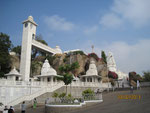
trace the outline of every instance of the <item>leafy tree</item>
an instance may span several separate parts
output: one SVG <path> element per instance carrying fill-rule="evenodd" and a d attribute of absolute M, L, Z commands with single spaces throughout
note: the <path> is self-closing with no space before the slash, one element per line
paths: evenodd
<path fill-rule="evenodd" d="M 144 81 L 150 81 L 150 71 L 144 71 L 143 74 Z"/>
<path fill-rule="evenodd" d="M 12 45 L 8 35 L 3 33 L 0 33 L 0 77 L 3 77 L 6 72 L 7 74 L 10 70 L 10 66 L 9 65 L 10 61 L 10 57 L 9 52 L 11 48 Z"/>
<path fill-rule="evenodd" d="M 80 67 L 78 62 L 74 62 L 71 66 L 71 72 L 75 75 L 73 76 L 77 76 L 76 73 L 78 68 Z"/>
<path fill-rule="evenodd" d="M 107 60 L 106 55 L 104 51 L 101 51 L 101 57 L 106 64 L 107 64 Z"/>
<path fill-rule="evenodd" d="M 21 54 L 21 46 L 15 46 L 17 47 L 13 47 L 11 51 L 15 52 L 20 58 Z"/>
<path fill-rule="evenodd" d="M 62 65 L 59 67 L 60 72 L 62 73 L 61 77 L 57 78 L 63 81 L 66 86 L 66 95 L 67 93 L 67 85 L 71 84 L 71 83 L 73 79 L 73 75 L 72 74 L 75 70 L 75 68 L 76 70 L 79 66 L 78 62 L 74 62 L 76 63 Z"/>

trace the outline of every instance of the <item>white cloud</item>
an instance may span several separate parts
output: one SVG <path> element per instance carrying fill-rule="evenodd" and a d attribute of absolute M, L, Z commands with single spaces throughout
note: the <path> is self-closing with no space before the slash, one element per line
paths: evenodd
<path fill-rule="evenodd" d="M 84 30 L 83 32 L 87 35 L 93 34 L 93 33 L 97 32 L 98 28 L 98 26 L 94 25 L 96 26 L 89 27 L 85 29 Z"/>
<path fill-rule="evenodd" d="M 126 25 L 126 22 L 130 22 L 133 26 L 139 28 L 150 24 L 149 22 L 150 20 L 150 12 L 149 14 L 150 8 L 150 0 L 114 0 L 114 3 L 110 9 L 109 13 L 104 15 L 101 20 L 102 22 L 99 23 L 102 23 L 102 25 L 107 26 L 105 27 L 109 27 L 108 23 L 109 25 L 110 23 L 110 27 L 112 27 L 112 25 L 110 21 L 111 21 L 111 18 L 106 18 L 107 16 L 108 15 L 113 13 L 114 15 L 114 17 L 118 17 L 119 22 L 120 21 L 122 20 Z M 105 24 L 104 25 L 103 23 L 104 20 L 104 23 L 107 23 Z M 115 27 L 115 24 L 114 25 Z"/>
<path fill-rule="evenodd" d="M 116 61 L 117 67 L 119 69 L 122 71 L 127 73 L 131 71 L 136 71 L 136 72 L 141 74 L 143 72 L 141 71 L 150 70 L 150 39 L 145 39 L 143 40 L 139 40 L 136 44 L 132 45 L 130 45 L 125 42 L 114 42 L 110 44 L 105 44 L 105 46 L 95 46 L 94 52 L 95 51 L 100 57 L 101 50 L 104 50 L 107 54 L 109 51 L 113 52 L 114 57 Z M 89 52 L 91 52 L 90 45 L 91 47 L 91 43 L 88 43 L 89 44 L 84 47 L 87 47 L 82 50 L 84 50 L 88 53 Z M 87 49 L 88 46 L 89 49 Z"/>
<path fill-rule="evenodd" d="M 57 16 L 59 15 L 55 15 L 48 17 L 48 16 L 44 18 L 44 22 L 48 25 L 49 28 L 53 30 L 66 31 L 70 31 L 76 26 L 72 23 L 65 20 L 67 19 Z"/>
<path fill-rule="evenodd" d="M 104 15 L 101 19 L 99 23 L 106 27 L 107 28 L 115 28 L 119 27 L 122 23 L 122 20 L 116 15 L 112 13 L 111 13 Z"/>

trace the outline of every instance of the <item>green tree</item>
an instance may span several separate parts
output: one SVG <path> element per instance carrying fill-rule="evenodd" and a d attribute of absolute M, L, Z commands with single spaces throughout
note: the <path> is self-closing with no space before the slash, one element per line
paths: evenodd
<path fill-rule="evenodd" d="M 14 47 L 10 50 L 16 53 L 20 58 L 21 54 L 21 46 L 18 46 Z"/>
<path fill-rule="evenodd" d="M 66 86 L 66 95 L 67 93 L 67 85 L 71 84 L 71 83 L 73 79 L 73 75 L 72 74 L 75 70 L 75 68 L 76 70 L 79 66 L 78 62 L 75 62 L 71 64 L 66 64 L 62 66 L 62 64 L 59 68 L 60 72 L 62 73 L 61 77 L 57 78 L 63 81 Z"/>
<path fill-rule="evenodd" d="M 101 51 L 101 57 L 106 64 L 107 64 L 107 59 L 106 55 L 104 51 Z"/>
<path fill-rule="evenodd" d="M 0 77 L 4 77 L 4 74 L 9 72 L 10 70 L 10 66 L 9 65 L 10 61 L 10 57 L 9 52 L 11 48 L 12 45 L 8 35 L 3 33 L 0 33 Z"/>
<path fill-rule="evenodd" d="M 150 81 L 150 71 L 144 71 L 143 74 L 144 81 Z"/>

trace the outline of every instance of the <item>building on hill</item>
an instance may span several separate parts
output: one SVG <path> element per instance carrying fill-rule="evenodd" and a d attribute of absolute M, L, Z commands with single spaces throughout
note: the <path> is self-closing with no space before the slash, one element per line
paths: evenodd
<path fill-rule="evenodd" d="M 109 52 L 107 58 L 107 66 L 109 71 L 115 72 L 118 76 L 118 81 L 120 82 L 120 86 L 121 85 L 129 84 L 128 80 L 129 78 L 128 74 L 127 74 L 123 72 L 118 69 L 117 68 L 115 60 L 113 56 L 113 53 Z"/>

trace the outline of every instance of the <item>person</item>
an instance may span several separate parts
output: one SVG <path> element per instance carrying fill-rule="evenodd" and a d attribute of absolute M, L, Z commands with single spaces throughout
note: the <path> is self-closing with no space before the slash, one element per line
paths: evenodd
<path fill-rule="evenodd" d="M 8 111 L 8 113 L 14 113 L 14 110 L 12 106 L 11 105 Z"/>
<path fill-rule="evenodd" d="M 37 101 L 35 97 L 33 103 L 34 101 L 33 106 L 33 108 L 36 108 L 37 104 Z"/>
<path fill-rule="evenodd" d="M 140 84 L 138 79 L 137 82 L 137 91 L 140 87 Z"/>
<path fill-rule="evenodd" d="M 25 113 L 26 109 L 26 105 L 24 100 L 23 103 L 21 105 L 21 113 Z"/>
<path fill-rule="evenodd" d="M 124 90 L 124 83 L 122 83 L 122 87 Z"/>
<path fill-rule="evenodd" d="M 131 84 L 131 93 L 133 93 L 133 86 Z"/>
<path fill-rule="evenodd" d="M 8 113 L 8 109 L 6 105 L 3 111 L 3 113 Z"/>
<path fill-rule="evenodd" d="M 98 88 L 96 94 L 99 94 L 100 92 Z"/>
<path fill-rule="evenodd" d="M 49 99 L 48 97 L 45 101 L 45 104 L 48 104 L 49 100 Z"/>

